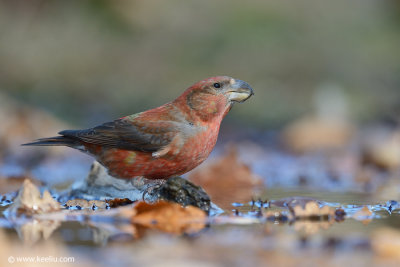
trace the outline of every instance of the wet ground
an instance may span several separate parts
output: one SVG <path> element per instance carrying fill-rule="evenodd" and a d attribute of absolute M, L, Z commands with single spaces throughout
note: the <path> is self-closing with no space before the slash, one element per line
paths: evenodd
<path fill-rule="evenodd" d="M 209 225 L 204 231 L 211 231 L 209 228 L 214 229 L 230 227 L 247 229 L 253 225 L 262 225 L 266 227 L 277 227 L 285 229 L 289 231 L 293 230 L 299 222 L 309 226 L 312 232 L 302 231 L 307 229 L 301 229 L 298 232 L 299 237 L 304 235 L 315 234 L 327 237 L 343 237 L 349 235 L 359 235 L 360 239 L 365 238 L 374 230 L 384 226 L 392 227 L 400 229 L 400 205 L 395 201 L 389 201 L 386 203 L 374 203 L 369 200 L 370 196 L 366 194 L 356 194 L 352 193 L 346 194 L 297 191 L 285 191 L 281 189 L 271 189 L 264 192 L 260 199 L 265 199 L 266 201 L 255 200 L 247 203 L 232 203 L 232 210 L 227 210 L 221 214 L 215 215 L 210 218 Z M 101 222 L 102 227 L 97 227 L 91 222 L 85 222 L 86 218 L 73 218 L 69 221 L 64 222 L 54 231 L 53 236 L 60 238 L 61 242 L 69 246 L 85 245 L 86 246 L 103 246 L 108 244 L 110 240 L 110 236 L 95 236 L 109 225 L 110 230 L 115 224 L 120 226 L 124 224 L 130 225 L 130 221 L 122 222 L 119 220 L 114 220 L 101 215 L 93 220 L 95 222 Z M 292 200 L 317 200 L 321 201 L 321 205 L 342 208 L 346 214 L 340 221 L 331 222 L 328 227 L 318 227 L 328 220 L 323 219 L 305 220 L 293 220 L 289 218 L 290 212 L 284 209 L 283 218 L 265 217 L 265 213 L 277 207 L 283 207 Z M 14 224 L 1 215 L 1 227 L 7 229 L 7 233 L 16 237 L 15 233 Z M 354 215 L 366 206 L 371 210 L 372 214 L 368 215 L 364 215 L 359 218 L 354 218 Z M 3 200 L 0 204 L 0 211 L 2 214 L 12 202 L 8 200 Z M 225 220 L 226 215 L 241 218 L 244 220 Z M 97 211 L 91 211 L 94 217 Z M 218 217 L 224 218 L 219 222 Z M 111 241 L 115 238 L 111 236 Z"/>
<path fill-rule="evenodd" d="M 160 225 L 162 218 L 150 219 L 149 223 L 136 222 L 131 212 L 137 203 L 113 207 L 108 203 L 98 202 L 94 205 L 81 200 L 66 205 L 65 192 L 81 183 L 89 173 L 91 160 L 88 156 L 66 149 L 56 156 L 45 157 L 36 164 L 30 166 L 15 158 L 6 159 L 1 166 L 0 241 L 9 246 L 3 247 L 2 261 L 7 263 L 9 257 L 30 256 L 74 257 L 74 263 L 86 266 L 133 265 L 158 266 L 162 265 L 185 266 L 258 266 L 262 265 L 319 266 L 326 263 L 330 266 L 352 265 L 357 266 L 398 265 L 400 261 L 400 193 L 399 170 L 363 163 L 362 153 L 353 144 L 343 149 L 318 153 L 296 153 L 283 149 L 271 135 L 260 138 L 258 134 L 253 140 L 232 143 L 228 141 L 219 145 L 208 161 L 184 177 L 205 189 L 211 199 L 222 210 L 214 209 L 198 228 L 170 229 L 169 220 Z M 61 210 L 34 217 L 25 216 L 14 218 L 6 210 L 15 200 L 16 192 L 22 186 L 24 178 L 31 178 L 42 193 L 47 189 L 59 203 Z M 102 199 L 101 195 L 93 199 Z"/>
<path fill-rule="evenodd" d="M 278 264 L 300 266 L 318 265 L 325 261 L 330 261 L 332 266 L 351 263 L 357 266 L 364 266 L 386 264 L 396 266 L 398 258 L 386 255 L 383 251 L 398 247 L 398 236 L 393 236 L 394 243 L 384 244 L 384 249 L 376 245 L 378 237 L 383 235 L 383 243 L 392 238 L 392 234 L 389 229 L 400 229 L 400 207 L 395 200 L 379 201 L 370 193 L 339 192 L 312 190 L 306 187 L 272 187 L 268 189 L 263 185 L 263 191 L 259 187 L 252 200 L 242 203 L 231 201 L 230 207 L 225 207 L 224 213 L 215 214 L 207 219 L 207 226 L 198 232 L 189 234 L 167 234 L 157 230 L 141 229 L 133 227 L 131 221 L 103 214 L 114 209 L 95 210 L 78 207 L 68 207 L 71 211 L 84 212 L 85 216 L 74 216 L 60 221 L 49 219 L 42 220 L 28 219 L 12 221 L 0 214 L 0 225 L 4 230 L 7 240 L 12 240 L 14 248 L 23 247 L 22 252 L 32 246 L 40 246 L 45 248 L 56 245 L 61 251 L 44 253 L 73 257 L 76 263 L 89 266 L 108 266 L 112 264 L 125 265 L 144 265 L 157 266 L 167 264 L 177 265 L 228 266 L 240 266 L 244 264 L 259 265 L 274 265 Z M 291 212 L 291 207 L 298 205 L 305 205 L 309 202 L 316 202 L 321 207 L 328 206 L 335 211 L 333 216 L 314 216 L 313 212 L 300 218 Z M 1 213 L 10 205 L 13 194 L 5 194 L 2 200 L 0 209 Z M 21 251 L 11 250 L 14 258 L 20 255 Z"/>

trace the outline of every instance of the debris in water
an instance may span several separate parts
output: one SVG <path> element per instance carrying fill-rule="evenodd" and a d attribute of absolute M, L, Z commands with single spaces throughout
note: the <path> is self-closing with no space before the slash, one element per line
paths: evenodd
<path fill-rule="evenodd" d="M 132 223 L 137 224 L 152 229 L 156 229 L 173 234 L 194 233 L 199 231 L 204 228 L 207 217 L 206 213 L 200 209 L 192 206 L 182 207 L 180 204 L 163 201 L 158 202 L 153 204 L 149 204 L 145 202 L 139 202 L 134 207 L 135 214 L 131 218 Z"/>
<path fill-rule="evenodd" d="M 39 190 L 30 180 L 26 179 L 18 193 L 17 197 L 15 198 L 13 203 L 8 207 L 7 211 L 10 215 L 15 216 L 23 215 L 30 216 L 34 214 L 39 214 L 57 211 L 61 209 L 60 204 L 55 200 L 46 189 L 44 192 L 42 197 Z"/>

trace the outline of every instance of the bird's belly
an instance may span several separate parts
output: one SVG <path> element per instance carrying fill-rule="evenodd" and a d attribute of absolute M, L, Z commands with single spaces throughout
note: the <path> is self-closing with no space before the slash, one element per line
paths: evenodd
<path fill-rule="evenodd" d="M 174 150 L 166 155 L 159 158 L 153 157 L 151 153 L 132 151 L 117 149 L 103 149 L 102 153 L 96 155 L 98 161 L 108 169 L 110 175 L 121 178 L 129 179 L 140 176 L 150 179 L 166 179 L 170 177 L 183 174 L 191 170 L 199 165 L 208 157 L 216 143 L 217 136 L 210 134 L 206 134 L 204 135 L 187 139 L 184 145 L 178 150 Z"/>

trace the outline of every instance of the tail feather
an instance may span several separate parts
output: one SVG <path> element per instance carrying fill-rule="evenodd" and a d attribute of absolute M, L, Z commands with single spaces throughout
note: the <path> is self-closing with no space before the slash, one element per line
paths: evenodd
<path fill-rule="evenodd" d="M 79 141 L 79 140 L 64 136 L 55 136 L 57 137 L 44 138 L 38 139 L 35 141 L 28 143 L 22 144 L 22 146 L 66 146 L 75 148 L 80 146 L 81 145 Z"/>

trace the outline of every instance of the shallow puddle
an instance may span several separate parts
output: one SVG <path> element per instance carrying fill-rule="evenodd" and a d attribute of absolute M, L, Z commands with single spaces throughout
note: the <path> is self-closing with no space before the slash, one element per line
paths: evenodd
<path fill-rule="evenodd" d="M 219 229 L 235 229 L 240 228 L 245 231 L 254 228 L 255 225 L 285 229 L 297 232 L 299 236 L 314 235 L 344 237 L 349 234 L 367 237 L 373 230 L 386 226 L 400 229 L 400 207 L 395 201 L 384 203 L 378 203 L 370 201 L 370 196 L 366 194 L 319 192 L 306 192 L 302 190 L 287 191 L 280 189 L 271 189 L 265 191 L 260 199 L 244 203 L 232 203 L 232 210 L 226 210 L 224 214 L 212 216 L 209 227 L 202 231 L 219 231 Z M 103 246 L 116 240 L 135 240 L 136 238 L 123 229 L 131 227 L 130 222 L 117 220 L 112 217 L 105 217 L 94 211 L 89 211 L 88 216 L 80 217 L 72 217 L 66 221 L 59 223 L 51 234 L 51 238 L 59 241 L 68 246 Z M 285 208 L 286 202 L 294 200 L 307 201 L 316 199 L 322 205 L 343 209 L 346 214 L 341 221 L 330 220 L 329 222 L 323 219 L 313 220 L 302 220 L 290 218 L 290 211 Z M 21 235 L 21 222 L 15 223 L 9 221 L 4 217 L 3 212 L 11 202 L 4 199 L 0 204 L 0 227 L 4 228 L 13 239 L 25 239 Z M 354 215 L 366 206 L 371 211 L 371 215 L 364 218 L 355 219 Z M 273 218 L 264 216 L 268 211 L 275 210 L 279 207 L 282 217 Z M 242 218 L 245 220 L 218 220 L 218 217 L 227 217 Z M 27 220 L 25 224 L 40 224 L 40 221 Z M 46 223 L 43 227 L 50 227 Z M 32 227 L 32 231 L 38 230 Z"/>
<path fill-rule="evenodd" d="M 303 159 L 280 152 L 276 153 L 269 151 L 269 158 L 260 157 L 253 159 L 248 157 L 250 169 L 236 161 L 235 157 L 229 156 L 216 167 L 219 172 L 198 174 L 199 184 L 210 175 L 214 175 L 209 183 L 201 184 L 217 205 L 224 208 L 223 212 L 213 214 L 207 220 L 206 226 L 197 232 L 186 234 L 170 234 L 155 229 L 134 224 L 130 219 L 115 216 L 115 212 L 121 208 L 96 208 L 76 206 L 62 207 L 63 217 L 39 219 L 19 218 L 13 221 L 3 214 L 16 195 L 12 190 L 20 188 L 22 182 L 17 179 L 5 183 L 0 201 L 0 235 L 5 232 L 6 240 L 2 243 L 13 242 L 6 255 L 36 255 L 42 252 L 31 252 L 32 248 L 37 247 L 46 255 L 72 255 L 77 261 L 91 266 L 164 264 L 166 259 L 173 265 L 208 262 L 210 266 L 231 266 L 240 262 L 246 265 L 258 266 L 268 262 L 272 265 L 319 265 L 329 259 L 337 266 L 349 265 L 366 266 L 375 261 L 380 265 L 382 259 L 386 260 L 386 251 L 396 250 L 396 242 L 400 242 L 400 210 L 399 199 L 391 199 L 384 194 L 377 194 L 375 189 L 386 181 L 378 176 L 369 182 L 373 190 L 363 190 L 364 185 L 345 177 L 332 180 L 325 165 L 314 158 Z M 76 181 L 84 179 L 88 166 L 76 161 L 66 169 L 56 169 L 62 162 L 51 163 L 46 179 L 38 179 L 47 182 L 47 186 L 37 185 L 42 190 L 50 188 L 53 195 L 62 205 L 66 200 L 58 197 Z M 330 211 L 329 215 L 317 215 L 307 210 L 307 202 L 318 212 L 323 212 L 324 207 Z M 305 215 L 298 216 L 295 206 L 304 206 Z M 83 171 L 78 175 L 69 173 L 69 168 Z M 239 153 L 241 158 L 252 153 Z M 0 173 L 6 176 L 7 172 L 0 168 Z M 53 253 L 54 246 L 61 250 Z M 304 161 L 309 162 L 303 169 Z M 229 167 L 222 171 L 224 165 Z M 242 177 L 248 180 L 245 184 Z"/>

